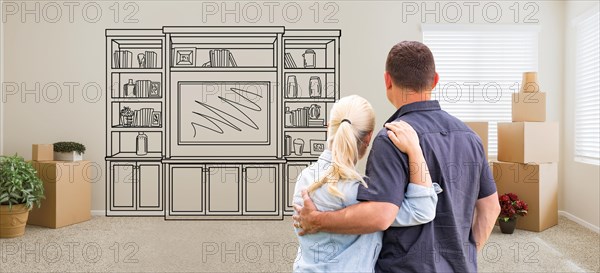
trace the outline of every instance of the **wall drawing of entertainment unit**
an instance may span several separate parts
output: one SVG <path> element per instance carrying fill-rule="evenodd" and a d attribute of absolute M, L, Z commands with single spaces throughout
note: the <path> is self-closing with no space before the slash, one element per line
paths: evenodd
<path fill-rule="evenodd" d="M 158 29 L 106 29 L 106 81 L 108 93 L 106 104 L 106 216 L 162 216 L 166 219 L 232 220 L 279 219 L 292 213 L 292 197 L 297 176 L 301 170 L 316 160 L 325 147 L 328 112 L 340 95 L 340 30 L 295 30 L 282 27 L 207 27 L 183 26 Z"/>

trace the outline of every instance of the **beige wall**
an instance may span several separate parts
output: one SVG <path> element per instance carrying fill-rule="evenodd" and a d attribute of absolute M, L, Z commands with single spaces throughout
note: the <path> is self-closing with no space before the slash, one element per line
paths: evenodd
<path fill-rule="evenodd" d="M 28 89 L 33 89 L 36 82 L 40 82 L 40 101 L 36 102 L 33 94 L 25 95 L 25 100 L 20 99 L 24 91 L 19 89 L 16 95 L 9 95 L 5 104 L 4 134 L 4 154 L 19 153 L 30 159 L 31 143 L 50 143 L 61 140 L 72 140 L 84 143 L 88 148 L 85 157 L 104 168 L 105 126 L 105 89 L 98 101 L 94 101 L 94 87 L 89 87 L 87 96 L 81 89 L 87 84 L 97 84 L 104 88 L 105 77 L 104 32 L 105 28 L 156 28 L 166 25 L 237 25 L 232 15 L 223 24 L 220 18 L 212 16 L 203 24 L 201 3 L 189 1 L 138 1 L 137 23 L 122 23 L 123 17 L 127 14 L 121 5 L 121 22 L 114 24 L 110 3 L 100 2 L 103 13 L 102 17 L 97 23 L 87 23 L 81 15 L 81 4 L 76 10 L 73 24 L 65 17 L 55 24 L 41 18 L 41 23 L 35 23 L 33 16 L 27 17 L 27 23 L 21 23 L 18 15 L 8 16 L 3 38 L 7 41 L 5 51 L 5 81 L 9 83 L 26 84 Z M 421 40 L 421 11 L 403 20 L 402 3 L 395 1 L 350 1 L 338 2 L 337 23 L 322 23 L 331 8 L 325 10 L 322 2 L 319 23 L 315 23 L 309 7 L 315 2 L 300 2 L 304 17 L 295 23 L 281 16 L 281 3 L 270 23 L 267 14 L 255 24 L 241 18 L 239 25 L 283 25 L 289 28 L 342 28 L 341 49 L 341 85 L 342 95 L 359 94 L 371 101 L 376 110 L 378 124 L 383 123 L 394 110 L 385 98 L 382 79 L 385 58 L 391 46 L 400 40 Z M 548 95 L 548 119 L 559 121 L 562 116 L 561 105 L 563 85 L 563 19 L 564 4 L 559 1 L 538 1 L 539 11 L 534 17 L 538 19 L 541 27 L 539 55 L 540 81 Z M 494 16 L 492 10 L 487 18 L 482 15 L 482 7 L 486 2 L 482 1 L 473 14 L 473 23 L 469 19 L 469 9 L 461 1 L 462 15 L 455 24 L 474 24 L 494 25 L 485 21 Z M 93 188 L 93 210 L 104 210 L 104 178 L 101 172 Z M 497 2 L 501 5 L 502 15 L 497 24 L 515 24 L 510 8 L 514 2 Z M 55 104 L 47 100 L 55 98 L 55 89 L 50 86 L 55 82 L 62 86 L 61 97 Z M 560 203 L 583 217 L 590 210 L 586 207 L 568 206 Z M 453 14 L 446 15 L 441 10 L 440 23 L 453 24 Z M 521 12 L 517 22 L 521 25 L 528 12 L 523 11 L 525 1 L 520 3 Z M 74 82 L 79 84 L 71 96 L 65 83 Z M 424 23 L 436 23 L 433 15 L 427 15 Z M 435 2 L 427 1 L 428 8 L 434 8 Z M 595 200 L 597 209 L 598 195 L 589 199 Z M 581 191 L 591 193 L 598 192 L 596 183 L 596 191 Z M 421 5 L 421 1 L 409 2 Z M 442 8 L 447 2 L 440 2 Z"/>
<path fill-rule="evenodd" d="M 600 226 L 600 166 L 577 162 L 574 159 L 574 124 L 575 102 L 574 96 L 575 92 L 575 72 L 576 34 L 573 21 L 593 8 L 598 9 L 598 4 L 593 1 L 568 1 L 566 4 L 565 15 L 565 41 L 564 92 L 562 98 L 563 102 L 562 131 L 562 142 L 561 182 L 560 209 L 573 215 L 597 227 Z"/>

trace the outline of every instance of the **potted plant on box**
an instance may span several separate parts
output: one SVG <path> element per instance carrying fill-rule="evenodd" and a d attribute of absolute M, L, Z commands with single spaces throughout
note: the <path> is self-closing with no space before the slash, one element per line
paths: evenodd
<path fill-rule="evenodd" d="M 516 226 L 517 216 L 526 216 L 528 211 L 528 205 L 524 201 L 520 200 L 516 194 L 512 193 L 508 193 L 500 196 L 499 199 L 501 210 L 499 217 L 499 222 L 500 228 L 502 233 L 508 234 L 512 234 Z"/>
<path fill-rule="evenodd" d="M 53 144 L 54 148 L 54 160 L 61 161 L 80 161 L 84 158 L 81 156 L 85 153 L 86 147 L 80 143 L 72 142 L 58 142 Z"/>
<path fill-rule="evenodd" d="M 36 171 L 30 163 L 25 161 L 22 157 L 17 155 L 13 156 L 0 156 L 0 238 L 9 238 L 21 236 L 24 234 L 29 212 L 34 205 L 40 206 L 40 202 L 44 195 L 43 183 L 39 178 Z"/>

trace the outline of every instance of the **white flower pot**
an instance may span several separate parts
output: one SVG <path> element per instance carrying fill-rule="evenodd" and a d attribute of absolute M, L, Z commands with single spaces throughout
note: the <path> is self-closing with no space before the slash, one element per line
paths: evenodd
<path fill-rule="evenodd" d="M 79 161 L 83 160 L 83 156 L 77 152 L 73 151 L 75 152 L 67 152 L 69 153 L 61 152 L 54 152 L 54 160 L 57 161 Z"/>

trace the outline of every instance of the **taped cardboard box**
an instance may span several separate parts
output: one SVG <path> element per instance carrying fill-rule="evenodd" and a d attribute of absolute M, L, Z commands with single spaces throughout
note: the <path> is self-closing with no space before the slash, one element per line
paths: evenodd
<path fill-rule="evenodd" d="M 558 168 L 557 163 L 529 164 L 514 163 L 508 162 L 493 162 L 493 173 L 499 195 L 511 192 L 517 194 L 521 200 L 525 201 L 528 205 L 528 215 L 524 217 L 518 217 L 517 222 L 517 228 L 520 229 L 539 232 L 558 224 Z"/>
<path fill-rule="evenodd" d="M 33 144 L 32 147 L 32 160 L 35 161 L 52 161 L 54 153 L 53 148 L 53 144 Z"/>
<path fill-rule="evenodd" d="M 488 157 L 488 142 L 489 136 L 488 138 L 489 132 L 489 127 L 488 122 L 466 122 L 464 123 L 472 129 L 480 138 L 482 142 L 486 157 L 487 159 Z"/>
<path fill-rule="evenodd" d="M 540 92 L 534 93 L 512 93 L 512 121 L 515 122 L 527 121 L 534 122 L 546 122 L 546 93 Z"/>
<path fill-rule="evenodd" d="M 33 161 L 32 164 L 43 182 L 45 193 L 45 199 L 42 200 L 40 208 L 34 207 L 29 214 L 28 224 L 43 226 L 53 228 L 58 228 L 86 221 L 91 219 L 91 178 L 90 173 L 93 166 L 89 161 L 65 162 L 67 161 L 51 161 L 39 162 Z"/>
<path fill-rule="evenodd" d="M 538 163 L 559 162 L 559 132 L 558 123 L 554 122 L 514 122 L 512 123 L 498 123 L 498 161 L 525 163 Z"/>

